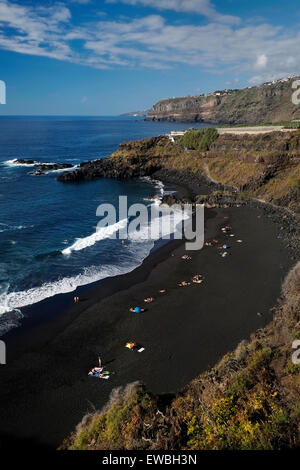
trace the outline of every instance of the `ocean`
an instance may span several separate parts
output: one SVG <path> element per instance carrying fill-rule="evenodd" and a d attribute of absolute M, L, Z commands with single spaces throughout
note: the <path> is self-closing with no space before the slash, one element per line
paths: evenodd
<path fill-rule="evenodd" d="M 117 208 L 119 195 L 127 195 L 129 205 L 133 203 L 143 203 L 149 206 L 154 203 L 149 196 L 155 194 L 158 199 L 163 195 L 164 187 L 160 182 L 142 179 L 131 181 L 125 181 L 104 179 L 77 184 L 66 184 L 56 181 L 60 170 L 50 171 L 41 176 L 32 176 L 33 167 L 29 165 L 17 165 L 14 160 L 18 158 L 31 159 L 43 163 L 52 162 L 69 163 L 77 165 L 84 161 L 105 157 L 117 149 L 119 144 L 124 141 L 140 139 L 163 134 L 172 130 L 189 128 L 191 124 L 148 122 L 141 119 L 122 117 L 12 117 L 0 116 L 0 337 L 12 328 L 21 324 L 22 308 L 58 294 L 74 291 L 77 287 L 130 271 L 142 263 L 153 248 L 154 242 L 141 239 L 129 240 L 123 245 L 118 239 L 108 238 L 118 227 L 108 227 L 100 232 L 95 229 L 99 220 L 95 213 L 101 203 L 113 203 Z"/>

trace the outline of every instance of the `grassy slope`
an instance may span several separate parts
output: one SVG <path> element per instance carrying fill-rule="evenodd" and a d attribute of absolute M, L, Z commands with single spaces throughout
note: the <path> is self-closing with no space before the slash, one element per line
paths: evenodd
<path fill-rule="evenodd" d="M 238 187 L 243 195 L 264 199 L 269 202 L 289 207 L 295 211 L 299 211 L 300 193 L 300 130 L 288 133 L 275 132 L 271 134 L 257 135 L 245 135 L 241 136 L 229 135 L 219 136 L 206 153 L 195 150 L 185 151 L 179 143 L 173 144 L 165 137 L 151 139 L 135 142 L 124 143 L 110 158 L 114 159 L 116 165 L 134 168 L 139 167 L 153 171 L 160 168 L 165 168 L 169 170 L 183 171 L 187 170 L 199 176 L 205 175 L 204 166 L 205 162 L 209 169 L 211 177 L 221 183 Z"/>

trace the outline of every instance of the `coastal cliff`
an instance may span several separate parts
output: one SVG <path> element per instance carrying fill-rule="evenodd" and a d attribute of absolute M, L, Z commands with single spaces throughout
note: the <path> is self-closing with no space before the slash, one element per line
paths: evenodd
<path fill-rule="evenodd" d="M 288 132 L 275 132 L 257 135 L 239 135 L 229 134 L 217 136 L 206 151 L 194 149 L 187 150 L 179 141 L 171 142 L 168 137 L 163 136 L 137 141 L 122 143 L 117 151 L 105 159 L 101 159 L 81 164 L 79 169 L 62 173 L 57 179 L 62 182 L 80 182 L 104 177 L 125 179 L 137 177 L 151 176 L 169 183 L 175 183 L 182 186 L 187 186 L 195 199 L 203 193 L 203 184 L 210 186 L 212 190 L 224 189 L 224 184 L 227 189 L 235 189 L 243 199 L 251 197 L 261 199 L 280 206 L 287 207 L 299 213 L 300 191 L 300 130 Z"/>
<path fill-rule="evenodd" d="M 162 100 L 155 104 L 147 115 L 147 120 L 190 122 L 204 122 L 218 124 L 255 124 L 267 122 L 275 122 L 283 120 L 293 120 L 300 119 L 300 108 L 292 103 L 292 84 L 297 78 L 289 78 L 285 79 L 250 87 L 244 89 L 217 91 L 213 93 L 194 96 L 182 97 Z"/>

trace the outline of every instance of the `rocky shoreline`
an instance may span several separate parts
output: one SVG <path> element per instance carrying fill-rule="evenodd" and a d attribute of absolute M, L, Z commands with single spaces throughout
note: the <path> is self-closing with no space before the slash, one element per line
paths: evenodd
<path fill-rule="evenodd" d="M 162 156 L 153 155 L 148 153 L 153 147 L 160 146 L 169 149 L 170 144 L 164 136 L 143 141 L 124 143 L 120 145 L 120 151 L 106 158 L 82 163 L 77 170 L 60 173 L 57 180 L 64 183 L 77 183 L 102 178 L 132 179 L 146 176 L 181 188 L 179 195 L 169 195 L 163 198 L 163 202 L 168 204 L 185 202 L 203 204 L 208 208 L 221 208 L 245 206 L 262 209 L 266 217 L 271 218 L 278 226 L 278 237 L 283 239 L 287 247 L 293 251 L 293 257 L 296 261 L 300 256 L 299 238 L 300 240 L 299 215 L 285 207 L 270 203 L 250 196 L 244 192 L 245 187 L 238 188 L 233 186 L 212 181 L 204 171 L 195 172 L 188 168 L 182 169 L 167 168 L 170 158 L 163 155 L 164 151 L 160 149 Z M 135 145 L 139 146 L 136 154 Z M 181 190 L 186 187 L 186 194 Z M 268 172 L 272 170 L 267 167 Z M 127 152 L 130 154 L 128 158 Z"/>
<path fill-rule="evenodd" d="M 35 176 L 39 176 L 44 174 L 48 171 L 58 170 L 62 170 L 74 168 L 74 165 L 66 163 L 43 163 L 30 159 L 23 159 L 19 158 L 14 160 L 14 164 L 19 165 L 32 166 L 37 169 L 35 171 L 30 173 L 31 174 Z"/>

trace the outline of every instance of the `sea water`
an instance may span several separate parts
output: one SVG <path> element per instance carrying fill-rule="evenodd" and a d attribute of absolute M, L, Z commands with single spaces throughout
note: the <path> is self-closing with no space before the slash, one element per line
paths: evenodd
<path fill-rule="evenodd" d="M 82 183 L 66 184 L 57 181 L 58 171 L 49 171 L 43 176 L 32 176 L 32 165 L 19 165 L 14 161 L 19 158 L 30 159 L 43 163 L 51 162 L 70 163 L 75 166 L 84 161 L 105 157 L 117 149 L 121 142 L 159 135 L 178 129 L 191 127 L 187 124 L 148 122 L 141 119 L 113 117 L 1 117 L 0 118 L 0 336 L 13 327 L 19 325 L 23 307 L 60 293 L 73 292 L 77 287 L 134 270 L 153 249 L 154 242 L 140 239 L 128 240 L 123 246 L 118 239 L 110 239 L 110 234 L 118 230 L 118 226 L 97 232 L 96 227 L 99 220 L 96 216 L 96 208 L 103 203 L 113 203 L 117 208 L 119 195 L 128 196 L 128 204 L 136 203 L 153 204 L 149 195 L 155 194 L 160 198 L 163 193 L 163 184 L 147 179 L 140 179 L 128 181 L 105 179 Z"/>

